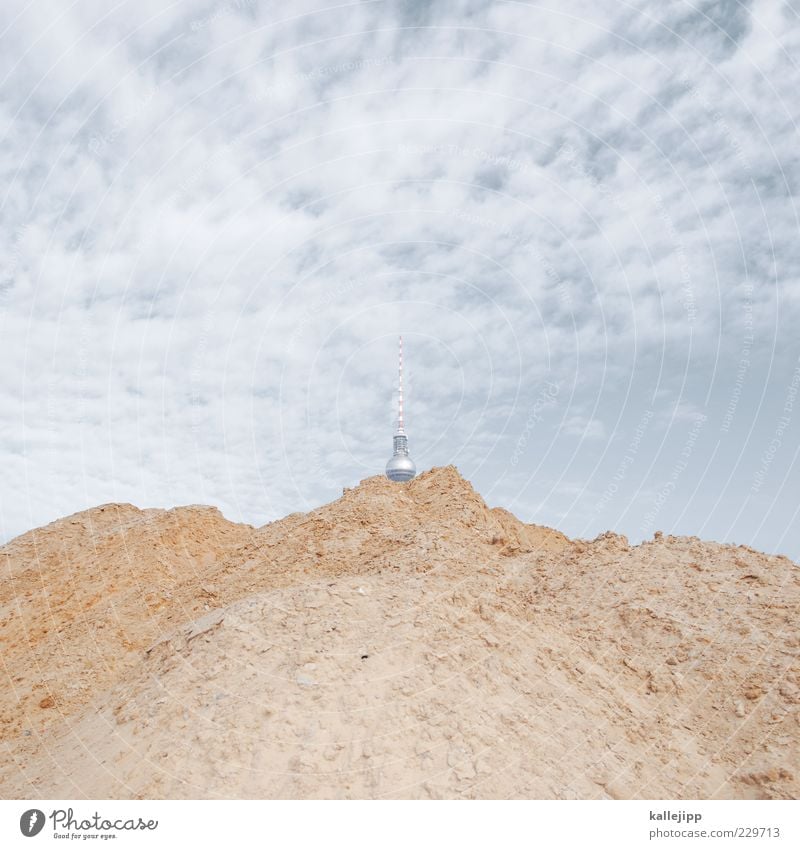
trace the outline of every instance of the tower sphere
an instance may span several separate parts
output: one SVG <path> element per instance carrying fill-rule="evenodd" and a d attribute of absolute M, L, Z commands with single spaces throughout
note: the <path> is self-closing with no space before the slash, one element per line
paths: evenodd
<path fill-rule="evenodd" d="M 416 474 L 416 467 L 413 461 L 408 455 L 399 454 L 391 457 L 387 463 L 386 468 L 386 476 L 391 480 L 397 482 L 404 482 L 413 479 Z"/>

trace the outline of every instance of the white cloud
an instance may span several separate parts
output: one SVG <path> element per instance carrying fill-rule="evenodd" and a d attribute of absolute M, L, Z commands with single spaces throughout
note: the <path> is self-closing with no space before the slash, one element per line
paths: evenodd
<path fill-rule="evenodd" d="M 598 440 L 605 439 L 607 435 L 603 422 L 595 418 L 587 418 L 577 415 L 571 417 L 563 423 L 562 429 L 564 433 L 588 440 Z"/>
<path fill-rule="evenodd" d="M 287 9 L 255 2 L 181 4 L 52 4 L 49 15 L 12 2 L 0 57 L 3 186 L 0 309 L 5 355 L 0 362 L 0 446 L 6 471 L 0 514 L 4 536 L 110 498 L 146 505 L 209 501 L 233 517 L 258 522 L 318 504 L 361 477 L 381 471 L 388 449 L 395 335 L 406 334 L 410 367 L 409 421 L 419 466 L 457 461 L 494 500 L 584 536 L 612 525 L 636 539 L 640 491 L 656 491 L 681 450 L 687 410 L 709 415 L 695 457 L 715 456 L 682 474 L 681 485 L 704 509 L 662 509 L 660 523 L 730 539 L 760 453 L 794 368 L 800 265 L 797 247 L 796 32 L 775 4 L 633 4 L 609 10 L 576 0 L 557 9 L 494 3 L 352 5 L 345 13 L 310 2 Z M 751 542 L 770 550 L 777 526 L 784 550 L 800 553 L 790 507 L 798 493 L 777 474 L 767 476 L 752 509 L 770 512 L 770 523 L 753 521 Z M 615 498 L 593 511 L 644 411 L 656 414 Z M 752 358 L 742 382 L 737 370 L 744 334 L 752 330 Z M 558 386 L 554 402 L 530 425 L 542 386 Z M 786 430 L 783 463 L 793 462 L 800 424 Z M 736 392 L 734 422 L 719 430 Z"/>

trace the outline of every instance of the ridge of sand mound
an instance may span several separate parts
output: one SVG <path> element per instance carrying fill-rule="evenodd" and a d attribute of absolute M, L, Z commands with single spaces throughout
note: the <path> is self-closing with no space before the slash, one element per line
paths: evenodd
<path fill-rule="evenodd" d="M 787 559 L 692 538 L 660 536 L 636 548 L 611 532 L 590 541 L 571 541 L 555 530 L 523 523 L 502 508 L 490 509 L 452 466 L 424 473 L 407 486 L 372 477 L 319 509 L 256 528 L 227 522 L 213 507 L 140 510 L 130 505 L 104 505 L 24 535 L 0 549 L 5 579 L 0 587 L 0 634 L 8 683 L 0 704 L 6 758 L 0 769 L 0 794 L 7 797 L 414 797 L 651 798 L 798 797 L 800 675 L 797 660 L 798 567 Z"/>

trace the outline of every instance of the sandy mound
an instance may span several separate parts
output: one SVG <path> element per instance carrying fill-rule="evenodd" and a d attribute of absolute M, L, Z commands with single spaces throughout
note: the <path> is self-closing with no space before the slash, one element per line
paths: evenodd
<path fill-rule="evenodd" d="M 328 506 L 257 529 L 227 522 L 216 510 L 199 506 L 159 511 L 114 504 L 69 517 L 4 546 L 0 628 L 7 681 L 0 707 L 6 752 L 0 772 L 3 797 L 205 797 L 620 798 L 797 797 L 800 730 L 797 620 L 800 574 L 792 561 L 741 548 L 667 536 L 634 548 L 614 533 L 575 543 L 553 530 L 523 523 L 504 510 L 490 509 L 453 467 L 433 470 L 402 486 L 372 477 Z"/>

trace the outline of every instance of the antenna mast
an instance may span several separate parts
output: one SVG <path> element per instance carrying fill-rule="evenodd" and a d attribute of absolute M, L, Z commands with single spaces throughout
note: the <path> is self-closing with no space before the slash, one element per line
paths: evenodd
<path fill-rule="evenodd" d="M 397 424 L 393 439 L 393 455 L 388 462 L 386 468 L 386 475 L 391 481 L 402 482 L 410 480 L 416 476 L 416 467 L 409 455 L 407 436 L 404 429 L 404 396 L 403 373 L 403 348 L 402 335 L 399 339 L 398 375 L 399 379 L 398 413 Z"/>
<path fill-rule="evenodd" d="M 398 421 L 397 426 L 398 432 L 404 432 L 403 392 L 403 347 L 402 334 L 399 338 L 399 400 Z"/>

